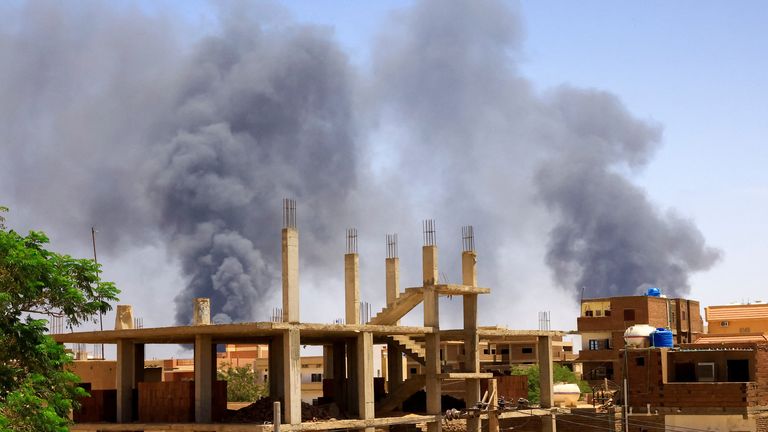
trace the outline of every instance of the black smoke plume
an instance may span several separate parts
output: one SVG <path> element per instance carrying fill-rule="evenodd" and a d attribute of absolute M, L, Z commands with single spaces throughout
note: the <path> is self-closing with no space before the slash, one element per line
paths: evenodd
<path fill-rule="evenodd" d="M 501 270 L 524 276 L 549 265 L 557 283 L 576 295 L 584 286 L 591 295 L 633 294 L 648 283 L 682 295 L 689 290 L 689 274 L 710 268 L 719 257 L 691 221 L 659 209 L 630 179 L 647 164 L 661 141 L 661 127 L 633 117 L 615 96 L 600 91 L 561 87 L 539 94 L 517 68 L 524 49 L 521 19 L 505 2 L 491 0 L 423 1 L 393 15 L 372 45 L 370 68 L 352 66 L 329 28 L 295 22 L 276 6 L 246 3 L 228 5 L 219 11 L 217 26 L 203 37 L 191 37 L 188 27 L 168 16 L 102 3 L 30 2 L 8 8 L 8 17 L 0 22 L 0 198 L 13 209 L 8 222 L 47 229 L 53 236 L 76 244 L 74 232 L 98 225 L 102 248 L 118 262 L 125 251 L 159 243 L 178 261 L 187 286 L 173 288 L 177 323 L 189 322 L 192 297 L 211 297 L 215 321 L 264 319 L 265 311 L 279 302 L 279 200 L 287 196 L 298 200 L 302 267 L 311 274 L 308 291 L 318 303 L 335 296 L 344 229 L 354 224 L 360 227 L 363 257 L 374 259 L 384 246 L 368 247 L 366 237 L 401 230 L 401 251 L 417 250 L 418 232 L 408 231 L 423 218 L 437 218 L 440 239 L 457 238 L 448 228 L 474 223 L 482 253 L 485 284 L 507 292 L 519 292 L 524 286 Z M 372 301 L 383 298 L 380 281 L 365 275 L 363 295 Z M 457 254 L 441 254 L 441 268 L 455 268 Z"/>

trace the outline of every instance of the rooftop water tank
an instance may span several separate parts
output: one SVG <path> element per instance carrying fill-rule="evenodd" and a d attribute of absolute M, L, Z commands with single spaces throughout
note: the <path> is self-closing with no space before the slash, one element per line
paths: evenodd
<path fill-rule="evenodd" d="M 664 328 L 658 328 L 652 333 L 653 346 L 659 348 L 670 348 L 674 346 L 674 342 L 673 335 L 672 331 L 668 330 Z"/>
<path fill-rule="evenodd" d="M 646 347 L 650 346 L 650 337 L 653 332 L 657 330 L 655 327 L 645 324 L 637 324 L 626 329 L 624 336 L 625 346 L 635 348 L 642 347 Z"/>
<path fill-rule="evenodd" d="M 553 385 L 553 402 L 556 404 L 560 403 L 569 406 L 575 406 L 581 395 L 581 390 L 577 384 L 571 383 L 558 382 Z"/>
<path fill-rule="evenodd" d="M 655 287 L 651 287 L 647 289 L 646 295 L 650 297 L 659 297 L 661 296 L 661 292 L 659 288 Z"/>

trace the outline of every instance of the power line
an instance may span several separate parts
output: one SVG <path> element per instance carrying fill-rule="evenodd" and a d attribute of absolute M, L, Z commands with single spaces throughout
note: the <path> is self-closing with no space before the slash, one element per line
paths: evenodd
<path fill-rule="evenodd" d="M 682 426 L 674 426 L 660 425 L 657 423 L 649 422 L 645 422 L 641 420 L 629 419 L 630 425 L 642 427 L 650 429 L 657 429 L 661 430 L 682 432 L 686 431 L 697 432 L 707 432 L 709 430 Z M 563 412 L 564 415 L 570 415 L 592 419 L 597 418 L 604 418 L 615 423 L 620 423 L 622 420 L 609 420 L 608 414 L 601 414 L 593 416 L 582 414 L 578 414 L 571 412 Z"/>

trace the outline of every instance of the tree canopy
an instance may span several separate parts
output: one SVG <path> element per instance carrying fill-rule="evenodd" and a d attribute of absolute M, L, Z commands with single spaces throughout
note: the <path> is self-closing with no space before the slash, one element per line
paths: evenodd
<path fill-rule="evenodd" d="M 31 231 L 25 236 L 6 228 L 2 214 L 8 209 L 0 206 L 0 431 L 66 431 L 68 423 L 67 415 L 76 403 L 76 399 L 85 395 L 85 391 L 77 387 L 78 377 L 63 367 L 71 361 L 71 356 L 47 334 L 47 321 L 38 317 L 63 317 L 73 326 L 93 319 L 98 314 L 110 310 L 110 302 L 116 301 L 119 292 L 112 283 L 99 281 L 99 266 L 91 259 L 79 259 L 47 250 L 48 238 L 43 232 Z"/>
<path fill-rule="evenodd" d="M 511 375 L 526 375 L 528 379 L 528 400 L 532 403 L 539 403 L 541 390 L 539 376 L 539 365 L 533 365 L 524 367 L 514 365 L 511 369 Z M 573 383 L 578 385 L 583 394 L 591 392 L 591 388 L 587 382 L 580 380 L 572 370 L 565 366 L 555 363 L 553 366 L 553 382 L 558 383 L 558 382 Z"/>

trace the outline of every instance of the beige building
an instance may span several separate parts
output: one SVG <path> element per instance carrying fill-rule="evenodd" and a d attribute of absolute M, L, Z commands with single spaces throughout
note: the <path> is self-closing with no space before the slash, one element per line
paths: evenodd
<path fill-rule="evenodd" d="M 705 307 L 705 316 L 708 326 L 707 333 L 715 335 L 731 335 L 762 334 L 768 332 L 768 304 L 764 303 L 754 303 L 750 304 L 720 305 Z"/>

